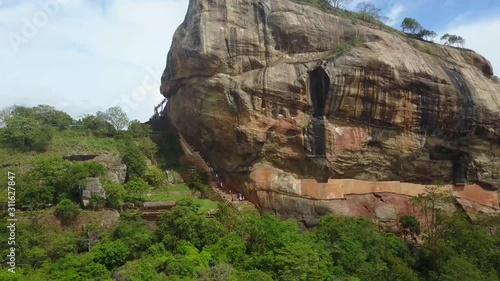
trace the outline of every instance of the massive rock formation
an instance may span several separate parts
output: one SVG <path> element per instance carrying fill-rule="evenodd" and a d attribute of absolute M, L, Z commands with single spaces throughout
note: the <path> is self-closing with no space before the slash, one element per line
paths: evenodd
<path fill-rule="evenodd" d="M 314 204 L 313 199 L 302 196 L 301 188 L 293 183 L 300 179 L 312 178 L 324 183 L 330 178 L 343 178 L 370 181 L 395 181 L 428 184 L 438 181 L 446 183 L 474 183 L 488 190 L 500 190 L 500 79 L 494 76 L 491 65 L 485 58 L 469 50 L 443 46 L 410 38 L 400 32 L 286 0 L 191 0 L 185 20 L 175 33 L 162 81 L 161 92 L 169 101 L 165 112 L 178 131 L 222 172 L 228 184 L 244 192 L 263 208 L 279 211 L 294 204 L 298 213 L 312 213 L 306 209 Z M 264 188 L 255 181 L 259 169 L 272 170 L 279 180 L 270 181 Z M 336 203 L 322 204 L 328 209 Z"/>

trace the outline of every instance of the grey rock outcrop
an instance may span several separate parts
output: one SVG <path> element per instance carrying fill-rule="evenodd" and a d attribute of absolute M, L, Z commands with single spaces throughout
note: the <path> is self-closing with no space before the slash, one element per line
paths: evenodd
<path fill-rule="evenodd" d="M 97 178 L 87 178 L 86 181 L 85 185 L 80 188 L 80 192 L 81 200 L 83 207 L 88 207 L 90 203 L 90 201 L 94 198 L 98 198 L 103 200 L 103 202 L 106 198 L 106 193 L 99 179 Z"/>

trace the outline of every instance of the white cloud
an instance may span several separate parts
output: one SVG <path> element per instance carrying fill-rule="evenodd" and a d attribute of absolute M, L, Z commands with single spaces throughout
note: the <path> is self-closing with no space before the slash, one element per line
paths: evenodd
<path fill-rule="evenodd" d="M 500 53 L 498 50 L 498 46 L 500 46 L 500 37 L 495 35 L 500 31 L 500 16 L 488 19 L 483 19 L 472 22 L 465 23 L 462 16 L 459 20 L 454 20 L 441 34 L 447 33 L 459 35 L 466 39 L 466 48 L 472 49 L 485 57 L 493 64 L 494 71 L 497 76 L 500 71 Z"/>
<path fill-rule="evenodd" d="M 393 26 L 401 22 L 401 14 L 405 11 L 405 7 L 401 4 L 397 4 L 392 7 L 387 15 L 387 16 L 389 19 L 389 21 L 387 23 L 388 25 Z"/>
<path fill-rule="evenodd" d="M 76 117 L 84 113 L 93 113 L 97 110 L 102 110 L 114 105 L 121 105 L 127 109 L 130 117 L 146 121 L 152 114 L 153 108 L 162 98 L 159 92 L 160 80 L 174 31 L 184 18 L 188 3 L 184 0 L 123 0 L 106 2 L 106 14 L 102 13 L 101 6 L 83 0 L 42 0 L 37 3 L 64 3 L 53 13 L 44 12 L 39 4 L 29 1 L 21 2 L 11 7 L 0 7 L 0 17 L 3 21 L 0 25 L 0 60 L 3 66 L 0 70 L 0 108 L 14 104 L 35 105 L 42 103 L 55 106 L 64 110 Z M 8 34 L 15 34 L 25 39 L 19 44 L 18 53 L 13 49 Z M 22 34 L 27 22 L 31 22 L 35 28 L 34 34 L 27 37 Z M 39 13 L 45 13 L 48 20 L 46 24 L 34 21 L 36 17 L 43 20 Z"/>

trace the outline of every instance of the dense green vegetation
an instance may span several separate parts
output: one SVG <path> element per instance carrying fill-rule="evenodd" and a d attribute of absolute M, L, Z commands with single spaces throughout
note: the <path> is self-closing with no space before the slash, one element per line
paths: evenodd
<path fill-rule="evenodd" d="M 117 229 L 111 230 L 100 230 L 100 242 L 88 252 L 88 240 L 84 232 L 55 232 L 42 225 L 20 224 L 19 231 L 25 234 L 19 237 L 21 255 L 23 280 L 111 280 L 112 271 L 128 280 L 460 280 L 499 280 L 500 268 L 500 233 L 491 231 L 500 227 L 500 218 L 487 218 L 472 222 L 462 215 L 444 216 L 438 219 L 439 224 L 432 239 L 426 238 L 419 244 L 379 231 L 373 223 L 365 219 L 330 215 L 323 218 L 316 230 L 302 231 L 299 222 L 292 220 L 283 221 L 267 214 L 260 216 L 255 213 L 238 213 L 226 206 L 221 204 L 214 218 L 208 218 L 199 210 L 200 206 L 191 200 L 181 200 L 173 210 L 164 214 L 156 227 L 150 228 L 137 214 L 123 212 Z M 11 280 L 2 272 L 0 280 Z"/>
<path fill-rule="evenodd" d="M 133 121 L 127 130 L 121 130 L 119 122 L 113 126 L 101 113 L 70 122 L 67 115 L 44 106 L 3 111 L 0 146 L 1 172 L 12 171 L 16 173 L 17 206 L 23 206 L 23 211 L 17 210 L 19 219 L 16 224 L 16 274 L 8 273 L 5 262 L 0 273 L 0 280 L 203 280 L 260 281 L 329 280 L 500 280 L 500 217 L 483 217 L 473 220 L 461 213 L 446 215 L 442 207 L 452 199 L 430 188 L 427 195 L 416 197 L 412 203 L 426 214 L 425 220 L 406 215 L 400 219 L 400 231 L 396 233 L 385 233 L 369 220 L 331 215 L 322 218 L 316 228 L 305 230 L 297 220 L 281 220 L 269 214 L 246 211 L 238 212 L 226 205 L 209 200 L 208 174 L 196 170 L 188 183 L 169 184 L 164 167 L 177 167 L 179 171 L 183 171 L 175 157 L 181 154 L 179 145 L 171 135 L 157 144 L 149 138 L 151 127 Z M 102 164 L 92 161 L 81 162 L 65 160 L 61 157 L 72 153 L 120 153 L 127 166 L 127 176 L 124 184 L 106 178 L 107 168 Z M 9 123 L 20 118 L 41 128 L 50 128 L 53 133 L 42 149 L 28 145 L 12 146 Z M 162 215 L 157 225 L 152 225 L 143 220 L 139 211 L 125 209 L 124 204 L 142 201 L 175 201 L 175 207 Z M 88 177 L 100 178 L 107 195 L 106 199 L 92 198 L 87 210 L 80 207 L 79 189 Z M 103 206 L 121 212 L 117 225 L 104 227 L 100 217 Z M 9 234 L 5 203 L 0 220 L 0 235 L 7 238 Z M 10 246 L 4 241 L 0 246 L 0 253 L 6 258 Z M 42 118 L 35 113 L 43 109 L 51 113 L 50 118 Z M 85 226 L 76 224 L 80 221 L 94 221 Z M 6 202 L 5 194 L 1 195 L 0 202 Z M 84 123 L 85 118 L 99 122 Z M 147 161 L 160 164 L 147 166 Z M 27 130 L 29 138 L 35 135 Z M 5 186 L 5 176 L 0 181 Z"/>

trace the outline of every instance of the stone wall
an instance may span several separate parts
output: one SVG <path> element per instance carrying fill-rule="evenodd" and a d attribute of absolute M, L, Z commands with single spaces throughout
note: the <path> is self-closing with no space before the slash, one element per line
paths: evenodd
<path fill-rule="evenodd" d="M 407 183 L 396 181 L 388 181 L 374 182 L 351 179 L 330 179 L 325 183 L 320 183 L 314 179 L 302 179 L 284 178 L 272 168 L 257 168 L 252 173 L 252 178 L 258 188 L 257 189 L 265 190 L 267 186 L 275 185 L 275 181 L 280 181 L 282 187 L 279 191 L 288 194 L 316 200 L 330 200 L 345 199 L 347 195 L 358 195 L 376 193 L 391 193 L 401 195 L 414 197 L 425 193 L 426 185 Z M 479 204 L 497 209 L 500 209 L 498 193 L 493 191 L 488 191 L 475 184 L 462 186 L 445 185 L 439 187 L 440 190 L 449 192 L 455 197 L 468 200 Z"/>

